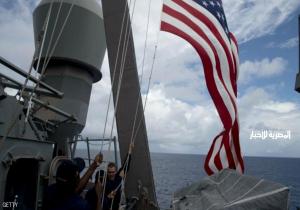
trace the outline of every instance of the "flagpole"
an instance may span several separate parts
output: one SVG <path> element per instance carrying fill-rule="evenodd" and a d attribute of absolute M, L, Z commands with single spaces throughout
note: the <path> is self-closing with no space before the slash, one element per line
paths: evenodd
<path fill-rule="evenodd" d="M 298 34 L 299 32 L 298 37 L 298 43 L 299 47 L 298 45 L 299 50 L 298 54 L 299 58 L 298 57 L 299 65 L 299 71 L 296 77 L 296 79 L 295 90 L 300 93 L 300 14 L 298 17 Z"/>

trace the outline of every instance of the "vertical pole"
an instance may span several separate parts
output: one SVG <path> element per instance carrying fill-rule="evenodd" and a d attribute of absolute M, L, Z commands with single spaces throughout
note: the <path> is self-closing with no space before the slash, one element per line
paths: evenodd
<path fill-rule="evenodd" d="M 119 167 L 118 160 L 118 156 L 117 155 L 118 151 L 117 150 L 116 138 L 114 135 L 113 139 L 114 145 L 114 150 L 115 160 L 115 164 L 117 165 L 117 169 Z"/>
<path fill-rule="evenodd" d="M 73 144 L 72 153 L 72 158 L 74 158 L 76 150 L 77 144 L 77 142 L 79 138 L 79 136 L 77 136 L 74 138 L 75 140 Z"/>
<path fill-rule="evenodd" d="M 90 139 L 86 138 L 87 149 L 88 155 L 88 159 L 89 167 L 91 164 L 91 158 L 90 153 L 89 140 Z"/>
<path fill-rule="evenodd" d="M 300 73 L 300 14 L 298 17 L 298 46 L 299 44 L 298 49 L 299 50 L 298 53 L 299 59 L 298 57 L 299 65 L 299 75 Z"/>
<path fill-rule="evenodd" d="M 299 71 L 296 76 L 295 90 L 300 93 L 300 14 L 298 17 L 298 46 L 299 44 L 298 48 L 299 52 L 298 50 L 298 57 L 299 55 L 298 59 L 299 63 L 298 65 L 299 65 L 298 69 L 299 67 Z"/>

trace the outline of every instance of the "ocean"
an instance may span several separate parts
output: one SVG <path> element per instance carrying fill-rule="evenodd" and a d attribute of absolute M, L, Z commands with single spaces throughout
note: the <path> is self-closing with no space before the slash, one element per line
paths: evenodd
<path fill-rule="evenodd" d="M 177 190 L 194 182 L 200 181 L 206 175 L 203 169 L 203 164 L 205 156 L 201 155 L 179 154 L 173 154 L 151 153 L 152 165 L 156 188 L 156 192 L 160 208 L 163 210 L 170 209 L 170 206 L 173 193 Z M 300 207 L 300 158 L 277 158 L 255 157 L 245 157 L 245 174 L 254 176 L 268 180 L 280 183 L 289 187 L 291 191 L 290 198 L 290 210 L 296 210 L 296 207 Z M 78 151 L 77 155 L 86 158 L 83 151 Z M 96 153 L 97 152 L 92 152 L 92 158 Z M 108 155 L 112 159 L 112 155 Z"/>
<path fill-rule="evenodd" d="M 176 190 L 198 181 L 205 177 L 206 175 L 203 169 L 203 165 L 205 156 L 197 155 L 168 154 L 151 153 L 153 171 L 155 179 L 156 191 L 160 208 L 163 209 L 168 209 L 170 206 L 172 195 Z M 254 157 L 245 157 L 245 174 L 254 176 L 280 183 L 291 188 L 290 201 L 290 210 L 296 210 L 296 206 L 300 207 L 300 158 L 276 158 Z"/>

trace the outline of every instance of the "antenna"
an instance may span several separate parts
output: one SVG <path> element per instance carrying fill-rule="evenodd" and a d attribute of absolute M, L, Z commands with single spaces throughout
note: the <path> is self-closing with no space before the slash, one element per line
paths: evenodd
<path fill-rule="evenodd" d="M 299 63 L 299 71 L 296 77 L 295 90 L 300 93 L 300 14 L 298 17 L 298 29 L 299 33 L 298 38 L 299 51 L 298 53 L 299 59 L 298 57 Z"/>

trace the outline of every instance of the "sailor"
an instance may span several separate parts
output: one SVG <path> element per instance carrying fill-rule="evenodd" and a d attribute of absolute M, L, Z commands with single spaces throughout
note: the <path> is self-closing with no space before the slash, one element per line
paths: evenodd
<path fill-rule="evenodd" d="M 118 210 L 121 198 L 121 187 L 122 181 L 129 169 L 131 159 L 131 155 L 134 145 L 132 142 L 129 147 L 129 151 L 128 152 L 127 157 L 122 165 L 122 166 L 117 172 L 117 167 L 115 163 L 111 162 L 108 164 L 107 171 L 107 176 L 106 180 L 104 197 L 103 204 L 103 210 Z"/>
<path fill-rule="evenodd" d="M 89 203 L 80 196 L 80 194 L 85 187 L 96 168 L 101 164 L 102 160 L 102 155 L 97 155 L 94 161 L 88 169 L 82 178 L 80 179 L 79 175 L 81 166 L 80 168 L 74 161 L 70 160 L 63 160 L 59 166 L 56 173 L 56 183 L 49 186 L 46 190 L 43 202 L 43 209 L 46 210 L 91 210 Z M 102 191 L 102 186 L 98 183 L 96 192 L 99 198 Z M 96 210 L 101 210 L 101 204 L 98 209 Z"/>

